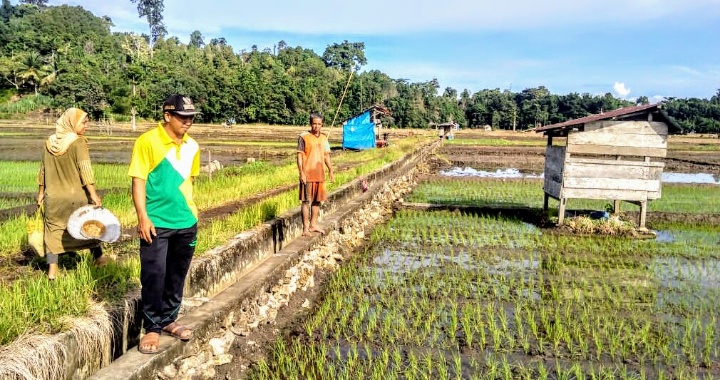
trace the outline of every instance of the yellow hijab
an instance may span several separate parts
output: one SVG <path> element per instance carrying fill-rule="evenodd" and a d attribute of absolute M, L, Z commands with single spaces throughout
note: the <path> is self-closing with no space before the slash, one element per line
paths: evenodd
<path fill-rule="evenodd" d="M 72 143 L 80 137 L 77 132 L 82 129 L 82 122 L 87 115 L 85 111 L 75 108 L 68 108 L 57 120 L 55 126 L 56 130 L 54 134 L 49 137 L 46 142 L 46 146 L 49 152 L 55 156 L 59 156 L 64 154 Z"/>

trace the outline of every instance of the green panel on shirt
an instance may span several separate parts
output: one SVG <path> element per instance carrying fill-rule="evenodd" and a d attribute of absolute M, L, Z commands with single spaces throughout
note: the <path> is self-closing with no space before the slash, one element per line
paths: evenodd
<path fill-rule="evenodd" d="M 156 227 L 176 229 L 189 228 L 197 222 L 197 219 L 189 207 L 186 199 L 183 194 L 179 190 L 180 185 L 184 182 L 183 178 L 167 160 L 163 159 L 149 174 L 146 184 L 146 194 L 147 198 L 146 205 L 148 215 L 150 219 Z"/>

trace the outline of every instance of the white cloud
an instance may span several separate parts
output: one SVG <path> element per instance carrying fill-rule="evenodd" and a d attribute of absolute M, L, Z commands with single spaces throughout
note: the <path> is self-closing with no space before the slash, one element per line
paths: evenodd
<path fill-rule="evenodd" d="M 621 82 L 615 82 L 613 86 L 613 91 L 614 89 L 615 94 L 621 98 L 623 98 L 628 97 L 626 96 L 630 94 L 631 91 L 628 87 L 627 89 L 625 83 Z"/>

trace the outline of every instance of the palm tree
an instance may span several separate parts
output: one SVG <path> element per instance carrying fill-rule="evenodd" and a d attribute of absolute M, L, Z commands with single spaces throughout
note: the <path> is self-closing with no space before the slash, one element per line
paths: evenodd
<path fill-rule="evenodd" d="M 21 68 L 19 72 L 18 77 L 27 83 L 31 83 L 34 89 L 35 96 L 37 94 L 38 86 L 52 81 L 55 77 L 56 73 L 52 66 L 47 64 L 44 58 L 38 52 L 30 52 L 21 57 Z"/>

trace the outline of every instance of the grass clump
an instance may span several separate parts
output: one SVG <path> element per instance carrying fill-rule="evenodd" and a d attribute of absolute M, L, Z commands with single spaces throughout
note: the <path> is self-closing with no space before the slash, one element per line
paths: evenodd
<path fill-rule="evenodd" d="M 43 95 L 30 95 L 22 97 L 19 101 L 0 103 L 0 119 L 7 119 L 16 118 L 18 114 L 24 114 L 37 109 L 51 106 L 54 98 Z"/>
<path fill-rule="evenodd" d="M 11 284 L 0 286 L 0 317 L 0 344 L 7 344 L 20 335 L 29 331 L 36 333 L 56 333 L 67 328 L 67 317 L 85 315 L 89 307 L 89 302 L 93 294 L 95 281 L 93 277 L 87 260 L 82 260 L 71 276 L 64 276 L 63 280 L 52 283 L 43 275 L 34 276 L 16 281 Z"/>
<path fill-rule="evenodd" d="M 637 236 L 634 223 L 630 221 L 624 221 L 615 216 L 607 218 L 593 219 L 587 216 L 577 216 L 564 219 L 563 224 L 559 229 L 577 234 L 591 234 L 618 236 Z"/>

